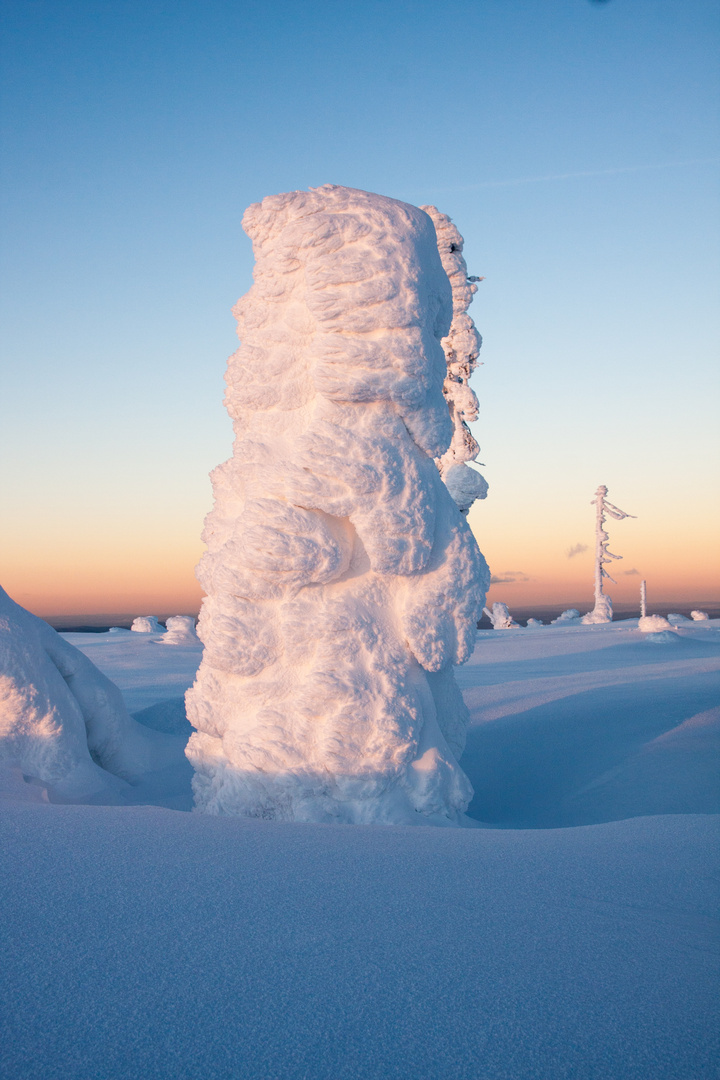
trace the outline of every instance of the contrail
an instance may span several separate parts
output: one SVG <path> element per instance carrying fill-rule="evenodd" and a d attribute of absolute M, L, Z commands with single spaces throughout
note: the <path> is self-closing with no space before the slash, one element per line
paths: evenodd
<path fill-rule="evenodd" d="M 671 162 L 619 167 L 617 168 L 559 173 L 530 177 L 483 181 L 476 184 L 432 189 L 433 192 L 443 192 L 468 191 L 499 187 L 512 186 L 578 178 L 598 177 L 631 173 L 642 171 L 683 167 L 697 164 L 720 163 L 720 158 L 710 157 Z"/>

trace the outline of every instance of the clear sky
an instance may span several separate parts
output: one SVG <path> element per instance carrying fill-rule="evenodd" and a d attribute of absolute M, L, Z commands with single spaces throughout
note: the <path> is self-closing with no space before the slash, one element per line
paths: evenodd
<path fill-rule="evenodd" d="M 252 252 L 240 224 L 244 207 L 267 194 L 333 182 L 370 190 L 449 212 L 463 233 L 469 272 L 486 276 L 471 311 L 486 341 L 474 383 L 482 405 L 476 432 L 491 492 L 470 519 L 497 579 L 490 596 L 512 604 L 592 600 L 593 491 L 604 482 L 611 500 L 638 519 L 612 523 L 612 550 L 624 555 L 613 597 L 630 599 L 646 576 L 651 599 L 720 599 L 718 435 L 719 8 L 716 0 L 488 0 L 326 2 L 217 0 L 6 0 L 3 17 L 3 190 L 0 580 L 15 599 L 39 613 L 192 611 L 200 600 L 192 569 L 202 549 L 198 534 L 212 501 L 207 472 L 230 454 L 231 428 L 221 402 L 226 357 L 237 347 L 230 307 L 251 284 Z"/>

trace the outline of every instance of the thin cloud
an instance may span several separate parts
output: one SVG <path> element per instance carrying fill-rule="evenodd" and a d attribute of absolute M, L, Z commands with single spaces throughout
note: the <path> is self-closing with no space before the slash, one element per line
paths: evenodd
<path fill-rule="evenodd" d="M 637 569 L 633 568 L 622 572 L 626 576 L 639 576 L 639 572 L 640 573 Z"/>
<path fill-rule="evenodd" d="M 492 575 L 490 581 L 490 585 L 499 584 L 508 584 L 512 583 L 525 582 L 530 580 L 528 576 L 523 572 L 507 571 L 499 575 Z"/>
<path fill-rule="evenodd" d="M 569 548 L 566 553 L 567 558 L 570 559 L 574 557 L 587 551 L 588 549 L 588 545 L 581 543 L 577 543 Z"/>
<path fill-rule="evenodd" d="M 716 157 L 709 157 L 670 162 L 647 164 L 595 170 L 588 170 L 548 174 L 536 176 L 483 181 L 475 184 L 431 189 L 432 193 L 459 192 L 501 187 L 540 183 L 580 178 L 592 178 L 684 167 L 700 164 L 715 164 L 720 160 Z"/>

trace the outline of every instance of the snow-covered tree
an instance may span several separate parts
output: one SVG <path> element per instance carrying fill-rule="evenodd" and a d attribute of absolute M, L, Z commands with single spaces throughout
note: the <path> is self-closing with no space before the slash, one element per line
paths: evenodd
<path fill-rule="evenodd" d="M 491 610 L 485 607 L 483 609 L 486 616 L 491 620 L 493 630 L 515 628 L 519 626 L 513 619 L 506 604 L 502 602 L 494 602 Z"/>
<path fill-rule="evenodd" d="M 618 521 L 632 516 L 610 503 L 606 498 L 608 488 L 602 484 L 597 490 L 591 504 L 596 506 L 596 536 L 594 592 L 595 602 L 593 611 L 583 616 L 582 623 L 611 623 L 613 611 L 611 598 L 603 591 L 603 579 L 615 582 L 604 568 L 606 563 L 623 558 L 609 551 L 609 537 L 604 527 L 607 514 Z"/>
<path fill-rule="evenodd" d="M 478 459 L 479 447 L 468 425 L 478 418 L 478 400 L 468 381 L 478 364 L 478 356 L 482 340 L 467 310 L 477 290 L 476 278 L 469 278 L 463 251 L 464 240 L 449 216 L 443 214 L 433 206 L 423 206 L 435 225 L 438 247 L 443 267 L 451 284 L 453 312 L 449 333 L 442 339 L 447 368 L 443 389 L 453 426 L 452 440 L 446 452 L 436 459 L 436 463 L 452 497 L 462 512 L 466 514 L 475 500 L 487 498 L 488 485 L 481 473 L 468 464 Z"/>
<path fill-rule="evenodd" d="M 197 571 L 206 593 L 197 629 L 205 648 L 195 684 L 187 696 L 188 717 L 196 730 L 188 744 L 197 810 L 288 820 L 359 822 L 457 823 L 473 793 L 458 763 L 464 744 L 467 714 L 451 668 L 471 654 L 490 573 L 473 537 L 434 464 L 451 443 L 452 427 L 442 390 L 447 369 L 440 342 L 452 325 L 452 294 L 429 216 L 416 207 L 368 193 L 332 185 L 270 197 L 250 207 L 242 221 L 255 246 L 255 284 L 235 308 L 242 345 L 228 365 L 226 402 L 237 434 L 232 458 L 212 473 L 215 502 L 203 532 L 208 549 Z"/>
<path fill-rule="evenodd" d="M 643 618 L 647 615 L 647 601 L 646 580 L 642 580 L 640 588 L 640 617 Z"/>

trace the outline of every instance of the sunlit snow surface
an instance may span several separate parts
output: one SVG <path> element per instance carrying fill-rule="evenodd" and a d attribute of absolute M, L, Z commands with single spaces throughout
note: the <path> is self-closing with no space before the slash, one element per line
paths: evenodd
<path fill-rule="evenodd" d="M 717 763 L 720 722 L 720 621 L 710 621 L 657 635 L 639 633 L 635 622 L 481 632 L 473 659 L 458 673 L 472 719 L 462 765 L 477 790 L 469 813 L 486 827 L 463 829 L 285 824 L 178 812 L 167 805 L 190 805 L 189 778 L 179 767 L 170 797 L 167 776 L 137 798 L 166 805 L 74 806 L 41 803 L 42 789 L 17 780 L 2 802 L 2 1030 L 0 1071 L 6 1080 L 246 1079 L 251 1080 L 446 1080 L 703 1080 L 717 1077 L 720 1023 L 717 1006 Z M 120 686 L 130 712 L 156 726 L 182 734 L 181 700 L 199 661 L 198 647 L 162 648 L 154 634 L 65 635 Z"/>

